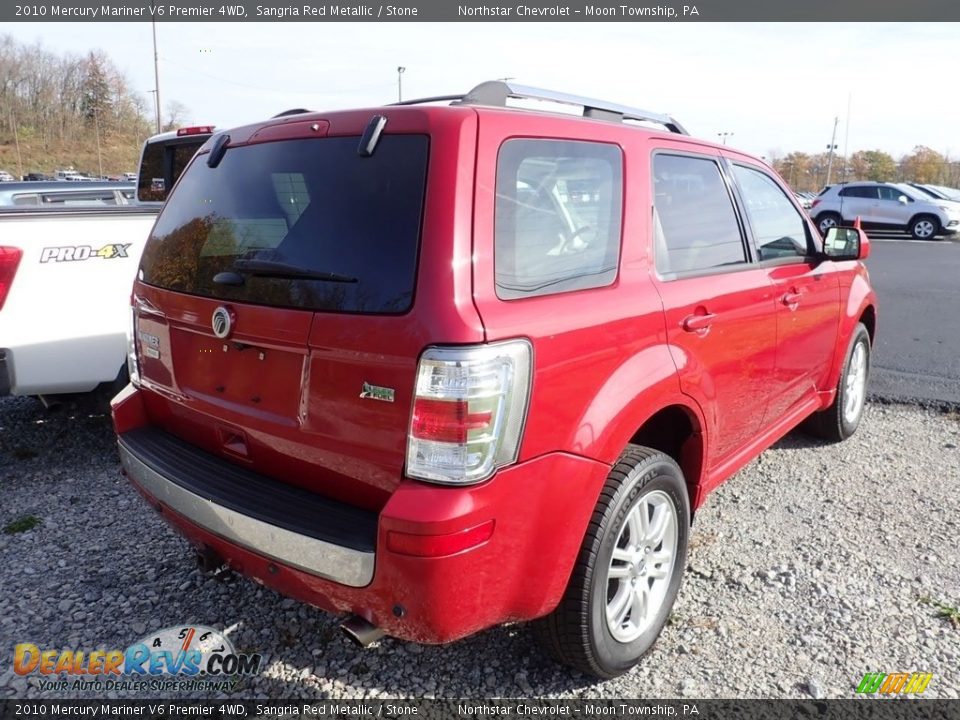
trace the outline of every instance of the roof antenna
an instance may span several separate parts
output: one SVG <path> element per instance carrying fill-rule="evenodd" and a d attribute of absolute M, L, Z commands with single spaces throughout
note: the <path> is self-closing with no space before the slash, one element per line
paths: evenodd
<path fill-rule="evenodd" d="M 380 115 L 375 115 L 370 120 L 361 138 L 357 152 L 360 157 L 369 157 L 373 155 L 383 130 L 387 122 L 387 117 Z"/>

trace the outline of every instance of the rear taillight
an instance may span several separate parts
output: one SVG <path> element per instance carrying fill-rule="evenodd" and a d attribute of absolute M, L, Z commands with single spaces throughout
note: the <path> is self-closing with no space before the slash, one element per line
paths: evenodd
<path fill-rule="evenodd" d="M 407 445 L 407 476 L 444 484 L 471 484 L 487 479 L 497 468 L 516 461 L 529 399 L 532 348 L 525 339 L 494 344 L 468 347 L 430 348 L 422 355 L 418 366 L 416 389 Z"/>
<path fill-rule="evenodd" d="M 821 199 L 819 198 L 815 198 L 812 202 L 810 206 L 810 210 L 811 209 L 815 208 L 819 203 L 820 205 Z"/>
<path fill-rule="evenodd" d="M 22 255 L 22 251 L 18 248 L 0 246 L 0 310 L 2 310 L 18 268 Z"/>
<path fill-rule="evenodd" d="M 133 303 L 130 309 L 130 322 L 128 328 L 127 366 L 129 379 L 132 384 L 139 386 L 140 382 L 139 365 L 137 351 L 138 345 L 137 340 L 138 328 L 136 303 Z"/>

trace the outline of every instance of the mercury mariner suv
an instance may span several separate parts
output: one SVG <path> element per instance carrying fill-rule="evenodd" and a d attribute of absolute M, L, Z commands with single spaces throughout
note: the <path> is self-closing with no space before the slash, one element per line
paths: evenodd
<path fill-rule="evenodd" d="M 166 520 L 194 544 L 205 567 L 228 567 L 285 594 L 345 617 L 344 629 L 361 644 L 385 635 L 422 643 L 446 643 L 504 622 L 533 621 L 543 643 L 559 660 L 598 677 L 614 677 L 634 666 L 661 633 L 682 580 L 692 515 L 713 489 L 800 423 L 837 442 L 853 434 L 862 418 L 877 305 L 864 265 L 870 242 L 859 228 L 832 228 L 824 241 L 781 178 L 762 162 L 731 148 L 692 138 L 668 115 L 493 81 L 462 95 L 352 111 L 295 113 L 215 134 L 194 157 L 164 206 L 143 254 L 132 296 L 131 384 L 112 401 L 124 473 Z M 578 114 L 514 108 L 517 99 L 575 106 Z"/>

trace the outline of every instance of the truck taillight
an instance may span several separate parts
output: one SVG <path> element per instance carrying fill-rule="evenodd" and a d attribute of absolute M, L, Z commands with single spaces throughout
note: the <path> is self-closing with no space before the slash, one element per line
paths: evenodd
<path fill-rule="evenodd" d="M 819 198 L 815 198 L 812 202 L 810 206 L 811 210 L 817 206 L 819 203 L 820 205 L 821 199 Z"/>
<path fill-rule="evenodd" d="M 127 366 L 129 379 L 132 384 L 139 386 L 140 382 L 137 339 L 138 329 L 136 304 L 134 303 L 130 309 L 130 321 L 128 329 L 128 339 Z"/>
<path fill-rule="evenodd" d="M 444 484 L 472 484 L 489 478 L 497 468 L 516 461 L 529 400 L 532 346 L 524 339 L 471 347 L 434 347 L 426 350 L 419 361 L 413 410 L 408 434 L 406 474 L 413 478 Z"/>
<path fill-rule="evenodd" d="M 22 256 L 22 249 L 11 247 L 0 246 L 0 310 L 2 310 L 17 271 L 18 266 Z"/>
<path fill-rule="evenodd" d="M 202 134 L 209 134 L 213 132 L 216 126 L 194 126 L 192 127 L 185 127 L 177 129 L 177 136 L 179 137 Z"/>

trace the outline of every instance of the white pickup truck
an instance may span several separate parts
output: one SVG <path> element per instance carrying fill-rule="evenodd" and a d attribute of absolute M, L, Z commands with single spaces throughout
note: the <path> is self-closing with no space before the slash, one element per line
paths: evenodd
<path fill-rule="evenodd" d="M 141 156 L 137 203 L 128 206 L 43 209 L 25 207 L 0 209 L 0 395 L 38 395 L 43 399 L 60 394 L 90 392 L 102 384 L 125 383 L 130 293 L 142 250 L 166 193 L 213 129 L 205 125 L 155 136 L 146 142 Z"/>

